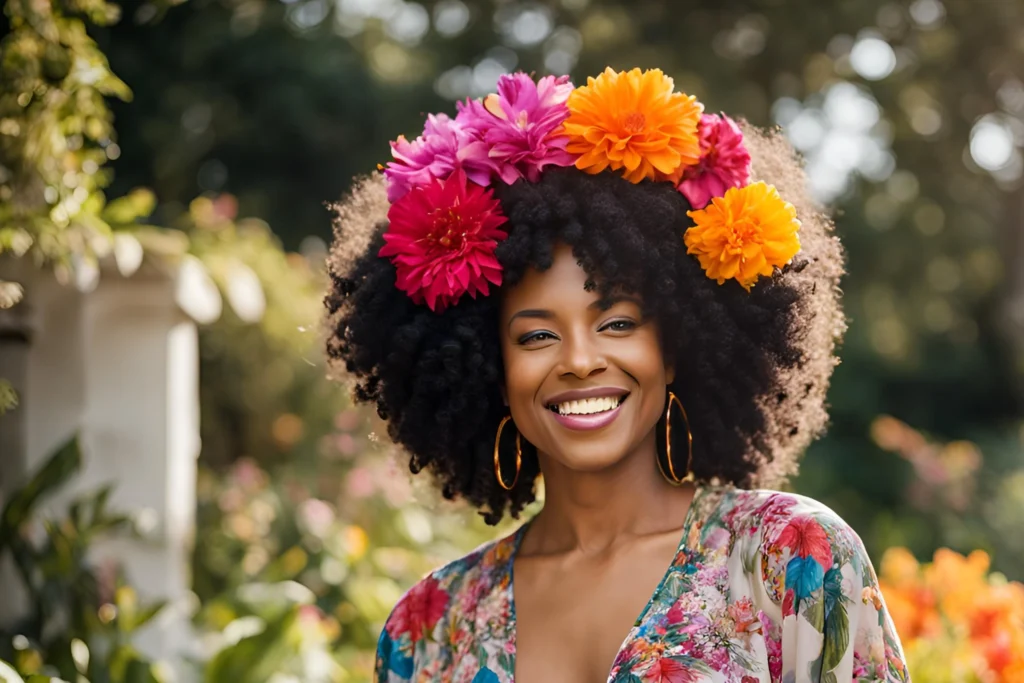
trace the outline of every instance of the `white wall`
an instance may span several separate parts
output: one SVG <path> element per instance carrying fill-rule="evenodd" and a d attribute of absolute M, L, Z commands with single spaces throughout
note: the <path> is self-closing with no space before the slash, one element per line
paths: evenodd
<path fill-rule="evenodd" d="M 97 560 L 113 557 L 124 566 L 128 579 L 145 599 L 170 599 L 174 604 L 161 621 L 140 636 L 138 647 L 151 656 L 172 659 L 189 646 L 190 634 L 184 609 L 190 593 L 189 561 L 194 523 L 196 459 L 199 451 L 198 412 L 198 347 L 196 326 L 176 305 L 174 277 L 149 265 L 127 280 L 115 272 L 104 272 L 96 290 L 85 294 L 61 285 L 43 271 L 35 271 L 27 284 L 25 301 L 33 329 L 22 376 L 17 381 L 22 406 L 0 420 L 0 431 L 19 427 L 11 418 L 20 419 L 21 438 L 23 453 L 0 452 L 1 487 L 13 487 L 12 470 L 33 473 L 58 446 L 78 432 L 83 449 L 82 474 L 46 507 L 61 512 L 72 497 L 111 482 L 117 484 L 110 501 L 111 509 L 142 515 L 153 527 L 144 540 L 120 539 L 97 547 Z M 0 599 L 0 619 L 11 616 Z"/>

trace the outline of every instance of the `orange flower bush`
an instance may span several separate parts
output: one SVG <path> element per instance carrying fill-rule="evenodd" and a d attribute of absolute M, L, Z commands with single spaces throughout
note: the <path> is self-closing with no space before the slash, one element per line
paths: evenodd
<path fill-rule="evenodd" d="M 782 199 L 775 187 L 761 181 L 739 188 L 729 188 L 723 197 L 717 197 L 704 209 L 687 212 L 696 224 L 685 232 L 684 239 L 689 253 L 697 256 L 708 277 L 722 284 L 728 279 L 736 279 L 748 292 L 759 276 L 771 276 L 775 267 L 783 267 L 799 252 L 800 244 L 797 234 L 800 226 L 795 207 Z"/>
<path fill-rule="evenodd" d="M 570 94 L 567 103 L 570 113 L 563 126 L 569 140 L 566 148 L 569 153 L 581 155 L 574 164 L 581 170 L 595 174 L 609 168 L 616 170 L 624 169 L 624 177 L 636 184 L 645 178 L 679 182 L 686 168 L 699 162 L 701 155 L 698 127 L 703 107 L 693 96 L 673 92 L 675 82 L 659 69 L 643 71 L 637 68 L 627 72 L 618 72 L 607 68 L 598 78 L 589 77 L 587 85 L 578 87 Z"/>
<path fill-rule="evenodd" d="M 1017 683 L 1024 680 L 1024 584 L 1007 581 L 998 574 L 989 574 L 989 556 L 981 551 L 975 551 L 966 557 L 947 549 L 937 551 L 931 564 L 921 566 L 905 548 L 893 548 L 886 552 L 880 566 L 880 586 L 897 630 L 904 644 L 910 671 L 916 683 Z"/>

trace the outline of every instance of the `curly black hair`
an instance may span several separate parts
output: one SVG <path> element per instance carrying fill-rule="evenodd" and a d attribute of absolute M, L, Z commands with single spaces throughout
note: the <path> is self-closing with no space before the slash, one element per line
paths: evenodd
<path fill-rule="evenodd" d="M 795 472 L 798 456 L 826 425 L 825 394 L 836 361 L 834 350 L 845 329 L 839 286 L 844 257 L 830 221 L 807 196 L 804 173 L 791 147 L 778 132 L 768 133 L 744 123 L 745 140 L 752 154 L 754 179 L 772 183 L 799 211 L 801 251 L 791 264 L 758 282 L 749 293 L 733 280 L 720 285 L 708 278 L 695 257 L 687 255 L 681 234 L 691 223 L 688 200 L 669 183 L 648 181 L 633 184 L 611 171 L 591 176 L 573 168 L 547 170 L 537 183 L 497 184 L 494 189 L 507 219 L 508 236 L 497 249 L 505 286 L 513 286 L 529 268 L 548 269 L 557 243 L 569 244 L 597 292 L 627 291 L 636 294 L 659 323 L 665 350 L 675 361 L 676 375 L 672 388 L 687 410 L 693 434 L 693 470 L 698 479 L 728 482 L 740 487 L 776 486 Z M 332 286 L 326 297 L 329 358 L 334 369 L 347 371 L 357 401 L 374 403 L 393 440 L 410 454 L 410 471 L 431 470 L 446 499 L 465 498 L 493 525 L 508 511 L 514 518 L 534 497 L 539 464 L 534 450 L 525 447 L 521 474 L 511 492 L 499 487 L 493 471 L 493 444 L 499 421 L 507 412 L 499 390 L 504 378 L 498 331 L 499 295 L 463 300 L 438 315 L 395 288 L 395 270 L 389 259 L 379 257 L 388 206 L 381 176 L 362 180 L 346 200 L 337 205 L 336 234 L 329 261 Z"/>

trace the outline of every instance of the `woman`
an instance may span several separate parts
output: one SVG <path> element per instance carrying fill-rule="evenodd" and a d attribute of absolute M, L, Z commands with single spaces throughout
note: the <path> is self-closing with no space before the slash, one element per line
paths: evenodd
<path fill-rule="evenodd" d="M 401 598 L 381 632 L 377 660 L 378 681 L 667 681 L 907 681 L 901 650 L 861 541 L 833 512 L 809 498 L 771 491 L 795 471 L 797 455 L 824 429 L 824 399 L 843 325 L 838 288 L 842 255 L 829 223 L 805 196 L 803 172 L 783 139 L 704 111 L 696 99 L 673 91 L 673 82 L 658 70 L 608 71 L 576 89 L 563 77 L 503 76 L 494 96 L 459 104 L 458 117 L 430 116 L 420 139 L 392 142 L 393 158 L 381 177 L 362 182 L 340 209 L 332 266 L 330 356 L 354 378 L 356 399 L 375 404 L 393 439 L 409 453 L 411 471 L 430 470 L 445 496 L 469 501 L 493 524 L 534 500 L 539 476 L 544 480 L 544 509 L 515 532 L 431 573 Z"/>

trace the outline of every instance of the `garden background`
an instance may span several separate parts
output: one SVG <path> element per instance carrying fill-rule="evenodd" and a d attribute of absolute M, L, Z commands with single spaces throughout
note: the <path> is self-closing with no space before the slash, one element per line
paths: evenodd
<path fill-rule="evenodd" d="M 152 0 L 115 5 L 101 0 L 5 0 L 0 36 L 0 259 L 26 263 L 66 286 L 88 292 L 113 254 L 120 277 L 131 280 L 133 260 L 149 258 L 201 268 L 229 303 L 218 316 L 199 313 L 200 450 L 188 617 L 196 638 L 186 669 L 206 681 L 368 681 L 378 628 L 401 592 L 428 569 L 500 533 L 407 477 L 371 412 L 351 405 L 343 386 L 326 378 L 319 327 L 332 202 L 360 175 L 387 159 L 389 138 L 418 135 L 426 112 L 454 110 L 454 100 L 487 94 L 508 70 L 584 76 L 611 67 L 660 67 L 708 106 L 765 126 L 780 125 L 805 158 L 816 196 L 834 206 L 849 265 L 843 288 L 850 325 L 830 395 L 830 434 L 810 449 L 792 489 L 826 502 L 858 530 L 886 581 L 887 597 L 914 662 L 915 681 L 1024 681 L 1024 588 L 1024 461 L 1024 5 L 1016 0 L 437 0 Z M 0 625 L 0 679 L 122 681 L 167 681 L 175 670 L 132 645 L 136 630 L 156 627 L 166 606 L 138 596 L 130 577 L 89 551 L 100 535 L 145 533 L 137 511 L 109 509 L 104 492 L 86 497 L 49 523 L 37 503 L 72 479 L 84 455 L 73 440 L 34 478 L 5 489 L 0 546 L 30 585 L 29 609 L 18 623 Z M 0 314 L 17 312 L 22 285 L 0 280 Z M 13 385 L 0 378 L 0 400 L 10 421 L 21 409 Z"/>

